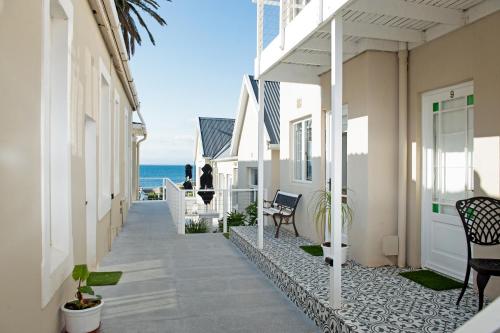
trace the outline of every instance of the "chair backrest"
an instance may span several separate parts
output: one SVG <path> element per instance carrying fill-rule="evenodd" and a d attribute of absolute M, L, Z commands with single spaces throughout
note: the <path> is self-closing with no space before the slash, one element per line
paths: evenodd
<path fill-rule="evenodd" d="M 301 197 L 301 194 L 295 194 L 284 192 L 278 190 L 276 194 L 274 199 L 273 206 L 276 205 L 288 208 L 292 210 L 295 210 Z"/>
<path fill-rule="evenodd" d="M 480 245 L 496 245 L 500 244 L 500 200 L 487 197 L 475 197 L 469 199 L 461 200 L 456 202 L 456 207 L 463 224 L 468 242 Z"/>

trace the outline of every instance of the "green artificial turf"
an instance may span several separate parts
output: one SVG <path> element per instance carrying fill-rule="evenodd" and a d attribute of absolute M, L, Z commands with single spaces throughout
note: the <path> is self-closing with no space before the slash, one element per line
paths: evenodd
<path fill-rule="evenodd" d="M 225 233 L 223 233 L 223 236 L 227 239 L 229 239 L 229 232 Z"/>
<path fill-rule="evenodd" d="M 411 271 L 399 273 L 400 275 L 413 281 L 425 287 L 438 291 L 454 289 L 462 288 L 463 284 L 447 277 L 428 270 L 418 270 L 416 271 Z"/>
<path fill-rule="evenodd" d="M 116 285 L 119 281 L 122 275 L 122 271 L 118 271 L 114 272 L 94 272 L 90 273 L 89 277 L 88 277 L 86 282 L 87 286 L 99 286 Z"/>
<path fill-rule="evenodd" d="M 313 256 L 321 256 L 323 255 L 323 251 L 321 246 L 319 245 L 303 245 L 305 246 L 300 246 L 301 249 Z"/>

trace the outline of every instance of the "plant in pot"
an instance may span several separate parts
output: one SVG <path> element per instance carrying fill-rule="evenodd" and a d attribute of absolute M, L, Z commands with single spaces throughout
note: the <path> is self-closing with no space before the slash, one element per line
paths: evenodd
<path fill-rule="evenodd" d="M 76 293 L 76 299 L 61 306 L 61 309 L 64 315 L 66 330 L 69 333 L 85 333 L 95 331 L 100 325 L 101 312 L 104 303 L 100 295 L 96 295 L 92 287 L 97 286 L 116 285 L 121 278 L 122 272 L 89 272 L 87 265 L 76 265 L 73 270 L 72 275 L 73 279 L 78 282 Z M 84 297 L 84 295 L 90 295 L 91 297 Z"/>
<path fill-rule="evenodd" d="M 314 204 L 313 219 L 319 236 L 322 242 L 323 256 L 323 260 L 328 257 L 333 258 L 333 254 L 331 250 L 331 245 L 329 241 L 325 241 L 325 227 L 328 226 L 328 234 L 330 234 L 332 229 L 331 226 L 331 191 L 319 190 L 315 192 L 314 199 L 310 202 Z M 352 223 L 353 213 L 352 209 L 344 197 L 341 204 L 341 220 L 343 228 L 348 226 Z M 342 262 L 343 265 L 347 260 L 348 245 L 343 243 L 342 242 L 341 254 Z"/>

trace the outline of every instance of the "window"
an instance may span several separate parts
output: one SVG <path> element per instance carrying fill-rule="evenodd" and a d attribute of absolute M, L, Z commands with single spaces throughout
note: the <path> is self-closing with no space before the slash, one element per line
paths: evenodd
<path fill-rule="evenodd" d="M 98 216 L 100 221 L 111 208 L 111 124 L 110 101 L 111 94 L 110 91 L 110 76 L 106 66 L 100 58 L 99 99 L 99 181 L 99 209 Z"/>
<path fill-rule="evenodd" d="M 458 215 L 455 205 L 457 200 L 470 197 L 473 192 L 474 173 L 473 168 L 473 127 L 474 95 L 466 95 L 447 100 L 433 102 L 433 139 L 434 143 L 433 166 L 432 209 L 434 213 L 453 215 Z"/>
<path fill-rule="evenodd" d="M 251 168 L 248 168 L 249 184 L 250 188 L 253 188 L 258 186 L 258 168 L 253 167 L 249 167 Z"/>
<path fill-rule="evenodd" d="M 130 137 L 129 120 L 129 111 L 127 107 L 125 107 L 124 118 L 124 143 L 125 167 L 124 171 L 125 175 L 125 199 L 128 205 L 130 201 L 130 195 L 131 163 Z"/>
<path fill-rule="evenodd" d="M 114 127 L 113 131 L 114 137 L 114 148 L 113 150 L 114 154 L 113 158 L 114 172 L 113 176 L 114 180 L 114 187 L 113 191 L 115 195 L 120 194 L 120 166 L 121 162 L 120 157 L 120 100 L 119 95 L 117 91 L 115 91 L 114 106 L 113 116 L 114 118 Z"/>
<path fill-rule="evenodd" d="M 294 180 L 303 181 L 312 181 L 312 122 L 310 118 L 308 119 L 302 120 L 293 124 L 293 176 Z"/>
<path fill-rule="evenodd" d="M 71 141 L 70 118 L 70 87 L 71 55 L 73 12 L 73 8 L 69 0 L 45 0 L 43 4 L 44 13 L 43 32 L 42 105 L 42 128 L 41 132 L 42 150 L 41 154 L 42 158 L 42 267 L 42 308 L 48 303 L 56 291 L 71 272 L 73 263 L 71 219 Z"/>

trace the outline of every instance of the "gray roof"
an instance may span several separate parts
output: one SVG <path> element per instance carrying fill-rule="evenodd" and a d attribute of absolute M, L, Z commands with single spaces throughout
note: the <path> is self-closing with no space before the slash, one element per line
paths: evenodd
<path fill-rule="evenodd" d="M 265 84 L 264 103 L 265 107 L 264 112 L 264 122 L 270 138 L 271 144 L 280 144 L 280 83 L 273 81 L 266 81 Z M 258 80 L 255 80 L 253 76 L 249 75 L 250 80 L 257 100 L 258 100 Z"/>
<path fill-rule="evenodd" d="M 204 157 L 213 158 L 231 142 L 235 120 L 226 118 L 215 118 L 199 117 L 199 122 L 200 132 L 203 149 Z"/>

